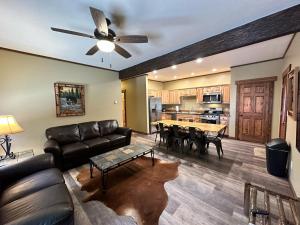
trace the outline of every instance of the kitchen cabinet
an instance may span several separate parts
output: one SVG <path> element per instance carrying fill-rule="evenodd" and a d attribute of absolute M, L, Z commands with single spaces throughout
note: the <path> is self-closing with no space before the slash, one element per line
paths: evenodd
<path fill-rule="evenodd" d="M 196 97 L 197 103 L 203 103 L 203 88 L 197 88 L 196 91 Z"/>
<path fill-rule="evenodd" d="M 211 92 L 211 87 L 204 87 L 203 90 L 203 94 L 211 93 L 212 91 Z"/>
<path fill-rule="evenodd" d="M 149 89 L 148 92 L 148 96 L 159 97 L 161 97 L 161 92 L 163 91 L 157 90 L 153 90 Z"/>
<path fill-rule="evenodd" d="M 226 86 L 222 86 L 222 91 L 223 103 L 229 104 L 230 102 L 230 85 L 224 85 Z"/>
<path fill-rule="evenodd" d="M 169 103 L 167 104 L 180 104 L 180 97 L 179 90 L 172 90 L 170 91 L 169 92 Z"/>
<path fill-rule="evenodd" d="M 176 117 L 177 120 L 186 121 L 196 122 L 200 122 L 200 115 L 192 114 L 177 114 Z"/>
<path fill-rule="evenodd" d="M 183 89 L 179 90 L 180 97 L 181 96 L 196 96 L 196 88 L 191 88 L 189 89 Z"/>
<path fill-rule="evenodd" d="M 169 104 L 169 100 L 170 102 L 169 97 L 169 91 L 167 90 L 162 90 L 161 92 L 162 104 Z"/>
<path fill-rule="evenodd" d="M 163 113 L 161 115 L 161 119 L 164 120 L 171 120 L 172 119 L 172 115 L 171 114 Z"/>
<path fill-rule="evenodd" d="M 229 115 L 220 115 L 220 124 L 223 124 L 227 126 L 225 133 L 225 135 L 227 135 L 228 137 L 229 133 Z"/>

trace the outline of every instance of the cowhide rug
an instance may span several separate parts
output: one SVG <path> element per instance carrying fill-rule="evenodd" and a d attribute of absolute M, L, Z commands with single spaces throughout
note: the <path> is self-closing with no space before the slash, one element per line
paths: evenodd
<path fill-rule="evenodd" d="M 181 162 L 171 162 L 163 161 L 159 159 L 155 159 L 155 166 L 153 166 L 150 158 L 146 157 L 142 157 L 138 159 L 109 172 L 107 185 L 108 189 L 105 194 L 102 193 L 100 185 L 101 185 L 101 174 L 95 167 L 93 174 L 93 178 L 90 180 L 90 172 L 88 168 L 82 170 L 77 177 L 82 186 L 81 190 L 87 191 L 89 194 L 87 198 L 82 201 L 96 200 L 100 201 L 120 215 L 132 216 L 139 225 L 157 225 L 161 214 L 167 205 L 168 197 L 164 187 L 165 182 L 175 179 L 178 175 L 178 167 Z"/>

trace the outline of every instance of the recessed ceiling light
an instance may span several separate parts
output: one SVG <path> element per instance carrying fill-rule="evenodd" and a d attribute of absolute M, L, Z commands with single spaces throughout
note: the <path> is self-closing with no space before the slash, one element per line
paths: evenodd
<path fill-rule="evenodd" d="M 191 74 L 192 76 L 196 74 L 194 73 L 193 71 Z"/>
<path fill-rule="evenodd" d="M 159 77 L 156 75 L 155 78 L 156 79 Z"/>
<path fill-rule="evenodd" d="M 175 65 L 174 65 L 170 68 L 175 69 L 178 67 Z"/>
<path fill-rule="evenodd" d="M 203 58 L 197 58 L 196 61 L 196 63 L 201 63 L 203 60 Z"/>
<path fill-rule="evenodd" d="M 156 74 L 157 72 L 157 70 L 153 70 L 153 73 Z"/>
<path fill-rule="evenodd" d="M 218 70 L 215 68 L 213 68 L 212 71 L 215 72 Z"/>
<path fill-rule="evenodd" d="M 178 77 L 175 75 L 174 78 L 175 79 Z"/>

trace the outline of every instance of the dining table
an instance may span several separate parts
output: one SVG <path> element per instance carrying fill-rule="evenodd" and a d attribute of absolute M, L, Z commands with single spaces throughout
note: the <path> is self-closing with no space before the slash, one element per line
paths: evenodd
<path fill-rule="evenodd" d="M 219 132 L 227 126 L 223 124 L 212 124 L 208 123 L 192 122 L 186 121 L 168 120 L 160 120 L 160 121 L 153 122 L 157 124 L 159 123 L 163 123 L 166 126 L 170 126 L 177 125 L 184 128 L 195 127 L 193 128 L 199 129 L 206 132 L 218 133 Z"/>

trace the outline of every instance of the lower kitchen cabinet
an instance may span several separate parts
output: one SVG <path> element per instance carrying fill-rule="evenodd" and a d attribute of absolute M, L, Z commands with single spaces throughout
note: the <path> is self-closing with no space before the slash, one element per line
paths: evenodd
<path fill-rule="evenodd" d="M 227 135 L 228 137 L 229 133 L 229 115 L 220 115 L 220 124 L 223 124 L 227 126 L 225 133 L 225 135 Z"/>

